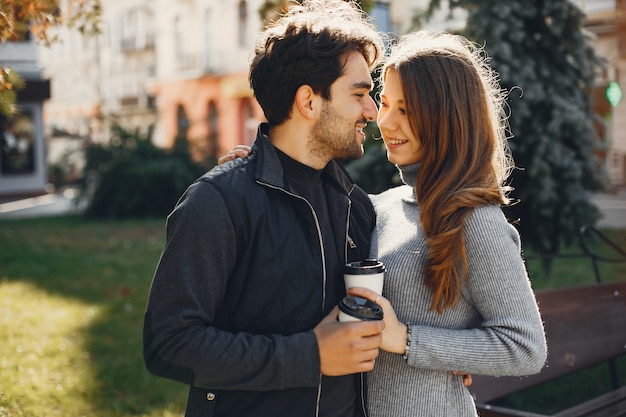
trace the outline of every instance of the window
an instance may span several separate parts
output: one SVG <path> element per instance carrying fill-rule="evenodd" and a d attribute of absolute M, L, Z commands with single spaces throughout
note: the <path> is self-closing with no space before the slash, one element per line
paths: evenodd
<path fill-rule="evenodd" d="M 249 145 L 253 143 L 256 137 L 257 127 L 258 124 L 256 118 L 255 120 L 252 104 L 250 99 L 242 99 L 240 106 L 240 122 L 242 126 L 242 143 Z"/>
<path fill-rule="evenodd" d="M 186 137 L 188 129 L 190 125 L 190 122 L 182 105 L 178 105 L 177 112 L 177 137 Z"/>
<path fill-rule="evenodd" d="M 207 157 L 217 157 L 219 149 L 218 142 L 218 113 L 217 108 L 214 102 L 210 101 L 208 105 L 208 111 L 207 122 L 208 126 L 207 145 Z"/>
<path fill-rule="evenodd" d="M 214 26 L 212 20 L 212 11 L 210 8 L 205 10 L 203 27 L 204 31 L 203 59 L 203 68 L 205 72 L 215 72 L 215 67 L 216 61 L 214 57 L 214 47 L 215 43 L 214 41 L 215 33 Z"/>
<path fill-rule="evenodd" d="M 180 17 L 176 17 L 174 25 L 174 41 L 175 55 L 177 59 L 181 59 L 184 54 L 184 30 L 183 23 Z"/>
<path fill-rule="evenodd" d="M 30 174 L 34 173 L 35 167 L 34 161 L 35 139 L 35 124 L 32 112 L 23 109 L 20 114 L 11 118 L 7 118 L 0 114 L 0 166 L 1 174 L 5 175 L 22 174 Z"/>
<path fill-rule="evenodd" d="M 245 0 L 241 0 L 238 5 L 238 43 L 240 47 L 246 47 L 247 29 L 246 31 L 247 25 L 247 5 Z"/>

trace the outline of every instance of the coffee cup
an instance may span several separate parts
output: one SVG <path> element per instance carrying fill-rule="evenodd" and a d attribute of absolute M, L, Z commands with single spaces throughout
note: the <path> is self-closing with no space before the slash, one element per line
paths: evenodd
<path fill-rule="evenodd" d="M 383 311 L 381 306 L 369 300 L 360 297 L 350 296 L 346 296 L 338 303 L 339 311 L 339 322 L 359 321 L 382 320 L 383 318 Z"/>
<path fill-rule="evenodd" d="M 362 287 L 370 289 L 380 295 L 382 294 L 384 279 L 386 271 L 385 267 L 382 262 L 381 262 L 376 259 L 365 259 L 367 260 L 353 262 L 346 264 L 344 268 L 344 279 L 346 290 L 353 287 Z"/>

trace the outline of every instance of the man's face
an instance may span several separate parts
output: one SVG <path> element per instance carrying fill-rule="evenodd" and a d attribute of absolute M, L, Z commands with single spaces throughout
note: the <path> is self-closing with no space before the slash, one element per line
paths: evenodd
<path fill-rule="evenodd" d="M 331 99 L 323 102 L 320 115 L 312 131 L 312 136 L 309 141 L 309 149 L 312 154 L 327 161 L 334 159 L 359 159 L 363 154 L 363 144 L 365 137 L 363 130 L 368 121 L 376 119 L 377 109 L 373 100 L 369 95 L 373 85 L 371 75 L 367 64 L 363 56 L 357 52 L 353 52 L 347 55 L 344 74 L 331 85 Z"/>

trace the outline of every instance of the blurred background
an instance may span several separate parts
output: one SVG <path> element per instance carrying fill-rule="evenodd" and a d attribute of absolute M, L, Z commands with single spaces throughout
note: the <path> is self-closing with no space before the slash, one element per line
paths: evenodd
<path fill-rule="evenodd" d="M 0 0 L 0 303 L 0 378 L 0 412 L 0 416 L 180 415 L 185 397 L 181 387 L 149 376 L 143 368 L 140 349 L 142 311 L 152 273 L 164 241 L 164 219 L 186 187 L 236 144 L 251 144 L 263 115 L 246 80 L 249 60 L 258 32 L 290 3 L 280 0 Z M 626 281 L 623 249 L 626 245 L 626 101 L 621 98 L 626 81 L 626 0 L 365 0 L 360 2 L 380 30 L 392 38 L 424 27 L 458 32 L 484 47 L 506 93 L 513 155 L 517 168 L 509 181 L 516 204 L 504 210 L 521 234 L 534 287 L 540 289 Z M 400 184 L 395 167 L 388 162 L 375 124 L 369 124 L 365 157 L 345 164 L 359 185 L 372 194 Z M 599 281 L 580 237 L 591 226 L 612 243 L 602 246 L 602 238 L 589 243 L 608 261 Z M 554 396 L 567 400 L 592 393 L 588 389 L 572 394 L 570 383 L 547 401 L 555 411 Z M 588 385 L 601 386 L 605 378 L 601 373 L 581 377 Z"/>
<path fill-rule="evenodd" d="M 257 35 L 265 23 L 272 20 L 290 2 L 277 0 L 190 0 L 173 2 L 164 0 L 13 0 L 0 6 L 8 20 L 2 31 L 0 49 L 0 141 L 0 199 L 6 201 L 18 197 L 56 192 L 72 187 L 70 194 L 80 196 L 90 213 L 108 217 L 167 213 L 186 185 L 236 144 L 251 144 L 263 115 L 253 96 L 247 80 L 248 61 Z M 419 28 L 435 28 L 461 33 L 485 48 L 505 90 L 512 137 L 510 143 L 517 167 L 511 179 L 512 197 L 520 202 L 507 210 L 528 242 L 546 251 L 557 252 L 563 241 L 571 240 L 583 224 L 595 224 L 602 217 L 591 199 L 598 194 L 619 194 L 626 185 L 626 103 L 621 98 L 625 75 L 626 31 L 623 0 L 525 0 L 502 2 L 471 0 L 370 0 L 361 2 L 379 29 L 392 38 Z M 371 140 L 379 133 L 371 124 L 365 159 L 346 164 L 358 183 L 372 194 L 398 184 L 397 172 L 386 160 L 381 143 Z M 151 203 L 131 205 L 127 195 L 137 195 L 136 189 Z M 139 156 L 146 164 L 120 163 L 120 152 L 128 160 Z M 158 158 L 174 150 L 178 158 L 166 157 L 167 164 Z M 117 197 L 106 194 L 99 187 L 114 191 Z M 136 142 L 144 143 L 137 156 Z"/>

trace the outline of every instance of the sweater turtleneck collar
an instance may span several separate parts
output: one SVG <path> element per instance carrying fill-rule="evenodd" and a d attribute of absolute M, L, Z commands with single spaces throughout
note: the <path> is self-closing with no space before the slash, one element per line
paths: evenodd
<path fill-rule="evenodd" d="M 416 201 L 415 188 L 421 162 L 416 162 L 416 163 L 405 165 L 396 165 L 399 171 L 401 179 L 403 183 L 411 187 L 412 191 L 411 196 L 413 201 Z"/>
<path fill-rule="evenodd" d="M 420 161 L 412 164 L 406 165 L 396 165 L 400 172 L 401 179 L 405 184 L 410 186 L 413 188 L 415 187 L 419 171 L 419 168 L 421 164 Z"/>

